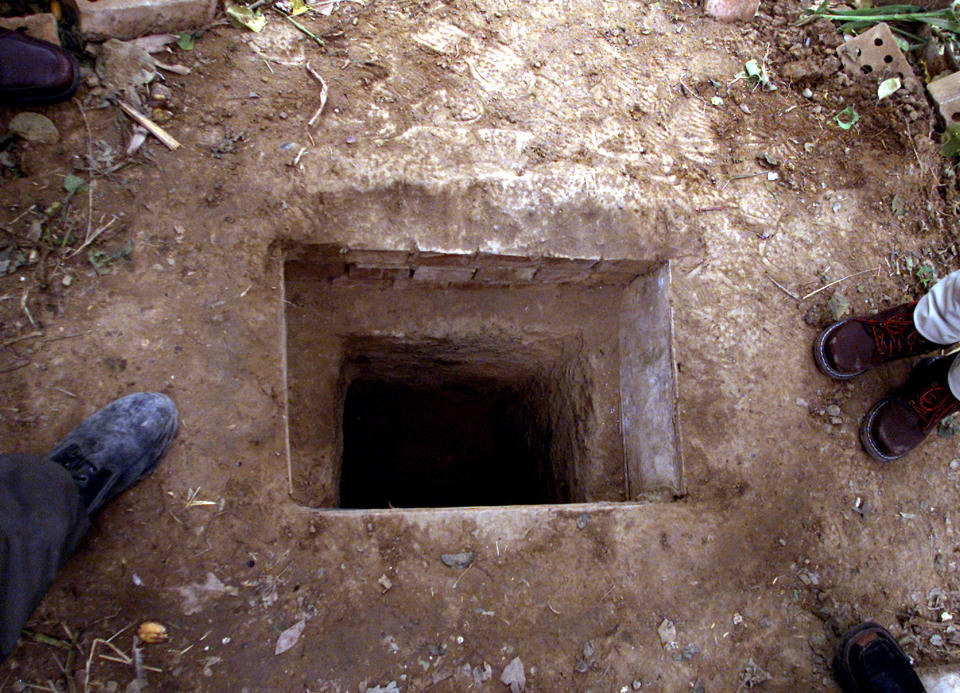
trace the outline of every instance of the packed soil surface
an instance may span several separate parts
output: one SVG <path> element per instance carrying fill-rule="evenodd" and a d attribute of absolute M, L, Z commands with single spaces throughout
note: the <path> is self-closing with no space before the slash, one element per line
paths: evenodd
<path fill-rule="evenodd" d="M 0 690 L 142 690 L 223 691 L 418 691 L 507 690 L 500 677 L 522 663 L 527 691 L 834 691 L 828 667 L 841 632 L 865 619 L 877 619 L 923 667 L 953 660 L 960 654 L 957 512 L 960 456 L 949 426 L 899 463 L 880 465 L 860 451 L 857 422 L 872 402 L 905 379 L 910 363 L 893 364 L 840 384 L 818 373 L 810 357 L 811 341 L 835 317 L 870 312 L 918 297 L 931 280 L 957 268 L 957 171 L 939 152 L 942 125 L 921 88 L 877 100 L 877 78 L 844 73 L 834 49 L 844 40 L 828 22 L 797 26 L 799 2 L 765 2 L 750 25 L 717 25 L 692 2 L 385 0 L 339 3 L 331 15 L 300 15 L 316 41 L 271 10 L 262 34 L 223 23 L 207 28 L 189 51 L 174 44 L 156 59 L 191 68 L 188 75 L 162 71 L 167 93 L 140 106 L 183 145 L 172 152 L 153 139 L 126 157 L 132 127 L 96 78 L 85 79 L 75 100 L 42 109 L 60 131 L 55 145 L 6 140 L 0 191 L 0 437 L 4 450 L 42 454 L 82 419 L 115 397 L 140 389 L 169 393 L 182 414 L 178 436 L 154 474 L 103 510 L 33 615 L 19 646 L 0 668 Z M 420 511 L 318 511 L 292 501 L 287 466 L 285 359 L 283 257 L 295 243 L 332 243 L 350 247 L 670 261 L 685 487 L 677 496 L 620 504 Z M 133 634 L 144 619 L 166 625 L 167 642 L 138 646 Z M 738 75 L 751 59 L 765 66 L 775 92 Z M 307 63 L 330 87 L 325 110 L 310 128 L 321 94 Z M 275 654 L 281 634 L 301 623 L 291 649 Z M 860 121 L 845 130 L 833 118 L 850 106 Z"/>

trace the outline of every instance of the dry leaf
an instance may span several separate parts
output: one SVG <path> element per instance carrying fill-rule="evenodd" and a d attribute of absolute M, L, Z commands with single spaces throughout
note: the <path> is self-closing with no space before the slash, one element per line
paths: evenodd
<path fill-rule="evenodd" d="M 275 649 L 275 655 L 282 654 L 296 645 L 305 627 L 306 619 L 302 619 L 281 633 L 277 641 Z"/>

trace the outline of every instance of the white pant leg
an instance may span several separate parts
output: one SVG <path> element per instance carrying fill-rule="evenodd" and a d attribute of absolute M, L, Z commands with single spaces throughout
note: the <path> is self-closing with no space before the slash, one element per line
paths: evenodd
<path fill-rule="evenodd" d="M 955 271 L 938 281 L 918 303 L 914 311 L 914 325 L 923 337 L 935 343 L 947 345 L 960 342 L 960 271 Z M 948 378 L 949 386 L 954 397 L 960 398 L 960 357 L 952 363 Z"/>

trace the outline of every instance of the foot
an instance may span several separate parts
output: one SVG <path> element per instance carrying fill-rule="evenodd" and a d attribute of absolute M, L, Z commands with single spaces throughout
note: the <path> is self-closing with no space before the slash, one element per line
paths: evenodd
<path fill-rule="evenodd" d="M 70 53 L 51 43 L 30 37 L 15 31 L 0 28 L 0 103 L 14 105 L 38 105 L 54 103 L 70 98 L 76 90 L 79 79 L 79 69 L 76 61 Z"/>
<path fill-rule="evenodd" d="M 844 635 L 839 652 L 834 660 L 834 676 L 845 693 L 924 693 L 924 688 L 907 657 L 889 632 L 881 626 L 872 622 L 866 622 L 850 630 Z"/>
<path fill-rule="evenodd" d="M 819 334 L 813 345 L 813 358 L 820 371 L 834 379 L 845 380 L 859 375 L 874 366 L 900 359 L 927 353 L 943 347 L 926 339 L 917 331 L 913 321 L 913 311 L 916 303 L 908 303 L 867 317 L 851 319 L 832 324 Z"/>
<path fill-rule="evenodd" d="M 900 458 L 919 445 L 934 427 L 944 418 L 960 410 L 960 401 L 952 395 L 948 382 L 948 375 L 955 356 L 924 359 L 914 369 L 904 387 L 874 404 L 864 417 L 860 429 L 861 443 L 868 454 L 881 461 L 890 461 Z"/>
<path fill-rule="evenodd" d="M 173 401 L 165 395 L 157 393 L 137 393 L 115 400 L 85 420 L 56 445 L 47 458 L 67 469 L 78 487 L 82 501 L 91 515 L 107 502 L 146 476 L 165 452 L 177 429 L 178 413 Z"/>

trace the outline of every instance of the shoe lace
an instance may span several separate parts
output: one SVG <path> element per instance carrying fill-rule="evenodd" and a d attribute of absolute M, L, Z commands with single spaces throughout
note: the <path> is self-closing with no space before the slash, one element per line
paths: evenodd
<path fill-rule="evenodd" d="M 70 472 L 72 478 L 78 483 L 82 485 L 87 483 L 97 472 L 96 467 L 86 458 L 78 444 L 70 444 L 56 454 L 53 458 L 54 461 L 62 466 Z"/>
<path fill-rule="evenodd" d="M 862 320 L 871 332 L 879 356 L 886 357 L 916 353 L 927 341 L 916 329 L 913 320 L 912 305 L 909 310 L 897 313 L 882 320 L 866 319 Z"/>
<path fill-rule="evenodd" d="M 920 392 L 914 397 L 908 399 L 906 403 L 916 414 L 920 420 L 921 429 L 926 432 L 944 418 L 960 410 L 960 401 L 954 397 L 947 386 L 940 382 L 935 381 L 927 388 Z"/>

